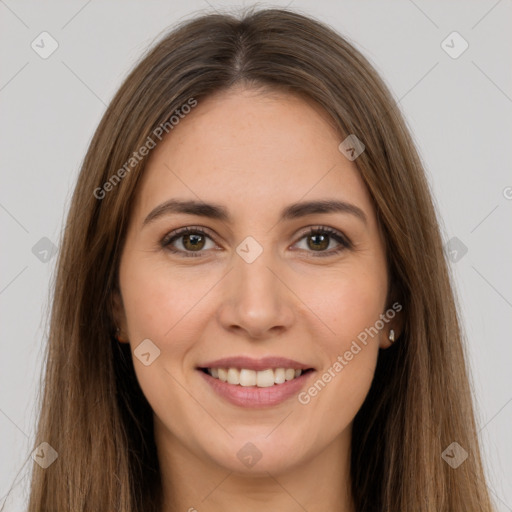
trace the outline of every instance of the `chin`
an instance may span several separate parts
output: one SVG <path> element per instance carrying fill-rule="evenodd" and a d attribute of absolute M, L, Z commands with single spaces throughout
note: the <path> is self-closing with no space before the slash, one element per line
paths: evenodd
<path fill-rule="evenodd" d="M 219 444 L 212 450 L 212 440 L 209 440 L 210 445 L 204 448 L 213 462 L 229 471 L 245 475 L 260 476 L 268 476 L 268 473 L 274 474 L 284 472 L 301 463 L 302 459 L 306 458 L 306 449 L 304 442 L 306 435 L 295 430 L 293 439 L 284 431 L 280 434 L 265 427 L 264 432 L 256 434 L 253 425 L 250 430 L 251 435 L 237 433 L 233 438 L 229 437 Z"/>

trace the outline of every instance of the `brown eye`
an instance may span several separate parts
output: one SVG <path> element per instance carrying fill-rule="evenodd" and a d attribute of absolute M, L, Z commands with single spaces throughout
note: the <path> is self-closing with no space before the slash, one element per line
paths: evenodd
<path fill-rule="evenodd" d="M 327 236 L 320 234 L 314 234 L 308 236 L 308 245 L 311 249 L 318 250 L 322 250 L 326 249 L 329 245 L 329 236 Z"/>
<path fill-rule="evenodd" d="M 205 240 L 203 235 L 197 234 L 187 234 L 180 237 L 183 239 L 182 243 L 185 249 L 193 251 L 195 250 L 199 250 L 203 248 L 205 244 Z"/>
<path fill-rule="evenodd" d="M 199 257 L 210 248 L 215 248 L 215 244 L 211 236 L 206 233 L 201 227 L 187 227 L 172 232 L 165 236 L 161 242 L 161 246 L 172 252 L 185 257 Z M 329 227 L 316 227 L 310 229 L 303 234 L 300 240 L 307 239 L 306 248 L 298 248 L 319 257 L 335 255 L 344 250 L 353 248 L 351 242 L 341 233 Z M 213 247 L 206 247 L 208 241 L 212 242 Z M 332 243 L 337 244 L 329 250 L 327 250 Z"/>
<path fill-rule="evenodd" d="M 344 250 L 353 248 L 351 242 L 341 233 L 329 227 L 316 227 L 310 229 L 304 233 L 300 240 L 307 239 L 305 251 L 311 253 L 317 253 L 313 255 L 318 257 L 335 255 Z M 327 250 L 333 241 L 336 245 L 331 250 Z"/>
<path fill-rule="evenodd" d="M 201 228 L 192 228 L 187 227 L 167 234 L 161 242 L 161 246 L 174 253 L 179 253 L 185 257 L 190 256 L 192 257 L 199 256 L 204 252 L 203 249 L 209 249 L 206 246 L 208 240 L 213 242 L 210 236 Z"/>

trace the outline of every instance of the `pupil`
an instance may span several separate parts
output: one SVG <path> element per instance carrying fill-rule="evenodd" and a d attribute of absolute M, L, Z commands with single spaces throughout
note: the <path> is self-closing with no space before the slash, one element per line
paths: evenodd
<path fill-rule="evenodd" d="M 193 234 L 191 235 L 186 235 L 185 237 L 185 241 L 190 243 L 192 246 L 192 248 L 196 248 L 201 246 L 200 241 L 198 246 L 198 240 L 203 237 L 201 235 Z"/>
<path fill-rule="evenodd" d="M 316 234 L 311 236 L 312 239 L 316 238 L 320 238 L 321 239 L 320 244 L 316 243 L 313 243 L 312 247 L 315 248 L 321 248 L 323 249 L 327 247 L 328 245 L 328 236 Z"/>

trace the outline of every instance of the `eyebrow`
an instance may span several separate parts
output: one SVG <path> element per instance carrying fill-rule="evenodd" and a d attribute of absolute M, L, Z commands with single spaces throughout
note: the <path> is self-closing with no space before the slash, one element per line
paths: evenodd
<path fill-rule="evenodd" d="M 177 213 L 195 215 L 230 223 L 231 219 L 230 215 L 227 209 L 221 205 L 191 200 L 170 199 L 159 205 L 151 211 L 143 221 L 143 227 L 164 216 Z M 290 204 L 282 210 L 280 217 L 280 221 L 291 220 L 313 214 L 330 213 L 345 213 L 353 215 L 367 225 L 367 219 L 365 214 L 362 209 L 353 204 L 338 200 L 329 199 L 304 202 Z"/>

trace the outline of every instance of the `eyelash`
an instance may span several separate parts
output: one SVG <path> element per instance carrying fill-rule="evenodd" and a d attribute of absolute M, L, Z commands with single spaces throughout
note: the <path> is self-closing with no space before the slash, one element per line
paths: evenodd
<path fill-rule="evenodd" d="M 161 246 L 173 253 L 183 255 L 183 257 L 201 257 L 203 250 L 197 251 L 184 251 L 173 247 L 171 244 L 185 234 L 199 234 L 214 241 L 212 237 L 203 229 L 199 227 L 192 226 L 178 229 L 168 234 L 162 239 Z M 325 257 L 335 255 L 346 249 L 352 249 L 352 243 L 343 235 L 338 231 L 325 226 L 317 226 L 309 229 L 300 236 L 299 241 L 306 237 L 322 234 L 326 234 L 340 244 L 337 248 L 329 251 L 320 251 L 313 257 Z M 315 253 L 317 251 L 306 251 Z"/>

